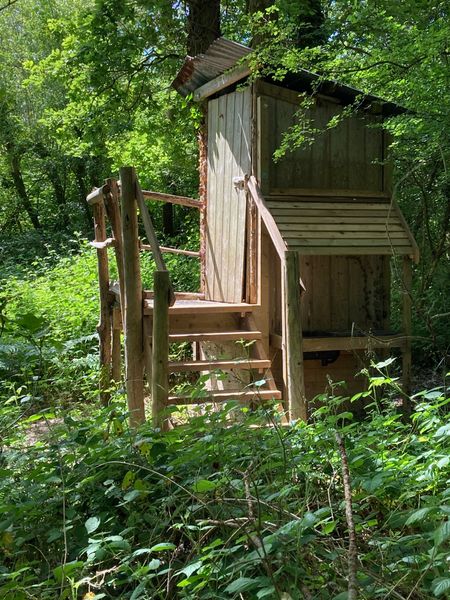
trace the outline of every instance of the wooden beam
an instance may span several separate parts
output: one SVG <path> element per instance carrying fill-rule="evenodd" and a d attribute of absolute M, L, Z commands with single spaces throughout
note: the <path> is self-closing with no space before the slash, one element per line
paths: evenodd
<path fill-rule="evenodd" d="M 267 199 L 272 199 L 272 197 L 280 197 L 281 201 L 283 196 L 289 196 L 294 197 L 298 196 L 315 197 L 349 198 L 358 201 L 358 199 L 363 199 L 388 200 L 390 196 L 385 192 L 371 191 L 367 190 L 339 189 L 328 189 L 306 188 L 276 188 L 270 190 L 270 195 Z"/>
<path fill-rule="evenodd" d="M 103 241 L 99 242 L 100 241 L 94 241 L 90 242 L 90 246 L 97 249 L 106 249 L 106 248 L 115 246 L 115 240 L 112 238 L 108 238 Z"/>
<path fill-rule="evenodd" d="M 200 209 L 203 207 L 203 203 L 201 201 L 189 197 L 179 196 L 157 192 L 150 191 L 146 190 L 142 190 L 143 197 L 153 200 L 187 207 Z"/>
<path fill-rule="evenodd" d="M 250 75 L 251 71 L 248 65 L 241 65 L 215 78 L 196 89 L 193 94 L 193 101 L 200 102 L 212 95 L 228 87 L 246 77 Z"/>
<path fill-rule="evenodd" d="M 299 279 L 299 260 L 298 253 L 294 251 L 286 251 L 284 275 L 285 279 L 284 318 L 284 327 L 286 342 L 286 375 L 290 420 L 300 419 L 307 421 L 308 417 L 304 381 L 302 335 L 302 326 L 300 296 L 301 290 Z"/>
<path fill-rule="evenodd" d="M 125 341 L 126 382 L 128 408 L 130 415 L 130 426 L 134 428 L 145 421 L 144 391 L 143 378 L 143 337 L 142 288 L 139 258 L 139 246 L 136 195 L 136 184 L 135 171 L 133 167 L 121 167 L 120 172 L 122 187 L 121 194 L 124 279 L 125 317 L 124 321 Z"/>
<path fill-rule="evenodd" d="M 373 335 L 367 336 L 341 336 L 319 337 L 307 337 L 303 336 L 303 352 L 339 350 L 346 351 L 364 350 L 376 348 L 383 348 L 404 347 L 406 338 L 402 333 L 397 335 L 377 336 Z M 282 336 L 273 332 L 270 336 L 270 343 L 273 348 L 282 349 Z"/>
<path fill-rule="evenodd" d="M 97 188 L 94 189 L 86 198 L 87 203 L 92 206 L 103 202 L 105 194 L 109 193 L 109 189 L 107 185 L 104 185 L 104 186 Z"/>
<path fill-rule="evenodd" d="M 154 274 L 154 301 L 152 355 L 152 413 L 153 425 L 156 427 L 163 427 L 162 411 L 167 404 L 168 398 L 168 366 L 169 344 L 169 321 L 168 316 L 170 283 L 168 271 L 156 271 Z"/>
<path fill-rule="evenodd" d="M 160 246 L 160 251 L 163 253 L 170 253 L 182 255 L 199 258 L 201 253 L 197 251 L 190 251 L 182 249 L 172 248 L 168 247 Z M 140 249 L 147 251 L 152 251 L 152 246 L 146 244 L 140 243 Z"/>
<path fill-rule="evenodd" d="M 123 254 L 123 245 L 121 219 L 120 208 L 120 191 L 116 179 L 112 178 L 106 180 L 106 184 L 109 188 L 110 192 L 105 195 L 104 204 L 111 227 L 114 239 L 114 247 L 117 270 L 119 281 L 120 299 L 124 298 L 124 277 Z M 120 302 L 120 306 L 122 315 L 122 322 L 124 322 L 124 302 Z"/>
<path fill-rule="evenodd" d="M 191 342 L 197 342 L 210 341 L 218 343 L 226 341 L 233 341 L 238 342 L 241 340 L 254 340 L 261 339 L 261 332 L 257 331 L 249 331 L 238 330 L 234 331 L 214 332 L 193 333 L 189 332 L 183 333 L 174 333 L 169 335 L 169 339 L 170 343 Z"/>
<path fill-rule="evenodd" d="M 117 383 L 121 381 L 121 327 L 122 325 L 120 308 L 114 307 L 112 314 L 112 380 Z"/>
<path fill-rule="evenodd" d="M 266 369 L 270 368 L 271 364 L 270 360 L 258 359 L 251 359 L 220 360 L 212 361 L 207 360 L 187 361 L 178 361 L 169 363 L 169 372 L 175 372 L 197 371 L 232 370 L 237 370 Z"/>
<path fill-rule="evenodd" d="M 403 333 L 405 337 L 402 354 L 403 380 L 403 387 L 405 394 L 409 396 L 411 391 L 411 354 L 412 318 L 412 263 L 409 257 L 403 257 L 402 284 L 402 319 Z M 409 397 L 405 401 L 405 411 L 408 415 L 411 409 Z"/>
<path fill-rule="evenodd" d="M 97 328 L 99 339 L 100 369 L 100 380 L 99 384 L 100 398 L 103 405 L 107 405 L 110 399 L 110 394 L 109 390 L 111 381 L 111 310 L 109 296 L 109 270 L 107 249 L 103 245 L 106 239 L 105 209 L 102 203 L 93 204 L 95 236 L 95 241 L 98 245 L 97 252 L 98 278 L 99 282 L 100 316 Z"/>
<path fill-rule="evenodd" d="M 252 390 L 247 389 L 241 390 L 231 390 L 227 391 L 217 390 L 205 390 L 201 392 L 199 396 L 183 395 L 168 397 L 168 404 L 176 404 L 183 405 L 190 404 L 215 403 L 226 402 L 230 400 L 246 401 L 271 400 L 281 400 L 281 392 L 277 390 L 262 390 L 256 388 Z"/>
<path fill-rule="evenodd" d="M 287 248 L 276 223 L 271 213 L 267 207 L 265 200 L 261 192 L 256 178 L 252 174 L 247 182 L 247 186 L 252 198 L 265 225 L 269 235 L 280 258 L 284 263 L 285 256 L 285 252 Z"/>
<path fill-rule="evenodd" d="M 153 255 L 158 271 L 167 271 L 166 265 L 161 253 L 161 250 L 156 235 L 148 208 L 145 203 L 142 191 L 140 187 L 139 182 L 136 175 L 135 186 L 135 190 L 137 203 L 143 222 L 146 235 L 151 246 Z M 169 302 L 170 306 L 174 304 L 175 300 L 175 295 L 169 276 Z"/>

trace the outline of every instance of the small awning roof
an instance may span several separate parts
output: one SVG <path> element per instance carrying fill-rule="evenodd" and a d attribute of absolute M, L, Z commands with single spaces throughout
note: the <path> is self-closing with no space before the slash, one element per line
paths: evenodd
<path fill-rule="evenodd" d="M 215 40 L 209 47 L 205 53 L 192 57 L 187 56 L 184 63 L 171 85 L 182 95 L 186 96 L 194 91 L 225 73 L 233 71 L 252 51 L 249 47 L 222 37 Z M 349 104 L 358 99 L 360 108 L 366 108 L 373 104 L 381 107 L 382 113 L 386 116 L 402 113 L 406 110 L 395 103 L 386 101 L 347 85 L 334 81 L 322 79 L 320 75 L 304 69 L 300 69 L 294 73 L 288 74 L 282 82 L 278 81 L 273 83 L 301 92 L 316 92 L 337 98 L 345 104 Z M 244 79 L 248 74 L 245 69 L 241 69 L 240 79 Z M 230 77 L 230 85 L 236 83 L 236 77 Z"/>
<path fill-rule="evenodd" d="M 340 196 L 338 192 L 332 198 L 326 195 L 320 196 L 316 191 L 313 195 L 273 195 L 265 197 L 266 203 L 288 248 L 295 250 L 304 255 L 410 255 L 417 261 L 419 257 L 418 247 L 397 204 L 386 196 L 375 197 L 374 193 L 352 197 L 346 193 Z"/>

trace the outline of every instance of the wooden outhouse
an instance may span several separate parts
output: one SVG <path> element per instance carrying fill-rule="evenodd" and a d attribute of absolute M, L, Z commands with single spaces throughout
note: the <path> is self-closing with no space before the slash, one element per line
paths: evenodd
<path fill-rule="evenodd" d="M 418 260 L 418 247 L 392 195 L 391 170 L 387 155 L 387 135 L 381 126 L 384 117 L 400 112 L 398 107 L 335 82 L 322 82 L 318 76 L 304 70 L 285 77 L 282 82 L 252 78 L 246 58 L 251 49 L 220 37 L 204 54 L 187 60 L 172 85 L 182 94 L 202 104 L 206 117 L 200 152 L 200 200 L 142 190 L 133 167 L 122 167 L 119 182 L 111 178 L 87 197 L 93 207 L 99 268 L 101 315 L 99 327 L 103 398 L 107 398 L 109 381 L 121 379 L 120 328 L 125 330 L 126 385 L 132 425 L 145 419 L 143 373 L 150 384 L 154 423 L 160 424 L 164 406 L 236 399 L 240 402 L 281 401 L 291 418 L 308 418 L 308 400 L 325 391 L 331 382 L 346 381 L 348 395 L 362 389 L 366 383 L 354 376 L 375 352 L 400 347 L 403 358 L 403 385 L 409 387 L 411 354 L 411 260 Z M 146 201 L 180 204 L 200 211 L 200 252 L 159 246 Z M 165 252 L 181 253 L 201 261 L 202 287 L 196 294 L 173 290 L 163 256 Z M 402 275 L 403 318 L 401 331 L 391 332 L 390 318 L 391 261 L 394 257 Z M 170 393 L 168 374 L 190 372 L 209 373 L 204 391 Z M 153 253 L 157 267 L 153 290 L 142 290 L 139 254 L 149 249 Z M 274 155 L 289 130 L 304 134 L 308 142 L 274 160 Z M 170 360 L 169 344 L 189 341 L 193 346 L 193 356 L 182 360 Z M 114 247 L 120 283 L 109 282 L 107 247 Z M 112 237 L 107 238 L 105 215 L 110 220 Z M 229 373 L 229 380 L 217 375 L 217 371 Z M 138 227 L 138 211 L 143 221 L 143 230 Z M 147 242 L 140 239 L 144 229 Z"/>
<path fill-rule="evenodd" d="M 286 397 L 292 384 L 309 398 L 324 391 L 328 381 L 346 381 L 351 393 L 362 387 L 354 376 L 366 362 L 367 351 L 400 346 L 403 352 L 404 384 L 408 385 L 410 366 L 410 303 L 411 259 L 418 260 L 418 247 L 392 195 L 391 165 L 387 159 L 388 136 L 381 126 L 384 117 L 401 112 L 397 106 L 335 82 L 320 82 L 319 77 L 305 70 L 287 77 L 281 82 L 252 78 L 245 58 L 251 49 L 222 38 L 215 41 L 204 55 L 188 58 L 172 85 L 183 95 L 191 94 L 205 108 L 207 128 L 207 157 L 205 204 L 202 233 L 204 240 L 204 290 L 207 299 L 223 302 L 245 302 L 259 306 L 253 315 L 270 359 L 276 385 Z M 392 333 L 390 325 L 391 258 L 403 257 L 403 332 Z M 275 160 L 274 155 L 289 130 L 311 138 L 306 143 Z M 289 285 L 289 272 L 298 268 L 301 298 L 289 298 L 296 283 Z M 307 97 L 308 109 L 300 107 Z M 354 110 L 343 115 L 350 104 Z"/>

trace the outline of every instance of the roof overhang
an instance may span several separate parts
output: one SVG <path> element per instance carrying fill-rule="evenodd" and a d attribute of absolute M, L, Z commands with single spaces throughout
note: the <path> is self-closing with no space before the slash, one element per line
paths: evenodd
<path fill-rule="evenodd" d="M 195 101 L 199 102 L 243 80 L 251 74 L 250 67 L 245 59 L 252 51 L 249 47 L 223 38 L 218 38 L 210 46 L 205 53 L 194 57 L 186 57 L 185 62 L 171 85 L 182 95 L 186 96 L 192 93 Z M 376 106 L 377 111 L 385 116 L 389 116 L 404 113 L 405 109 L 394 103 L 386 101 L 357 89 L 332 80 L 325 80 L 318 74 L 305 69 L 301 69 L 296 72 L 287 74 L 283 81 L 272 81 L 268 78 L 271 83 L 296 91 L 312 94 L 316 93 L 336 98 L 346 105 L 356 103 L 358 108 L 365 109 Z"/>

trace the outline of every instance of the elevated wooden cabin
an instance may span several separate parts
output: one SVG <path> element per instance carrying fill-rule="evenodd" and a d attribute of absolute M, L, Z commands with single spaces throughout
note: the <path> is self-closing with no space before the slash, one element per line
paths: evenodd
<path fill-rule="evenodd" d="M 200 200 L 141 190 L 134 168 L 122 167 L 119 182 L 111 179 L 87 197 L 93 207 L 99 270 L 101 313 L 99 328 L 102 371 L 101 393 L 107 400 L 109 381 L 120 379 L 120 329 L 125 331 L 126 385 L 132 425 L 144 420 L 144 372 L 151 388 L 154 424 L 161 424 L 161 410 L 168 405 L 236 400 L 250 403 L 270 399 L 280 400 L 291 418 L 308 418 L 308 400 L 325 391 L 330 381 L 346 381 L 351 394 L 365 387 L 354 375 L 367 363 L 368 354 L 398 346 L 403 354 L 403 385 L 409 387 L 411 354 L 411 260 L 418 260 L 418 247 L 392 195 L 391 170 L 387 155 L 388 139 L 381 125 L 384 117 L 401 111 L 398 107 L 334 82 L 320 82 L 318 76 L 305 71 L 287 77 L 281 82 L 250 78 L 250 70 L 245 60 L 251 49 L 220 37 L 203 55 L 187 59 L 173 84 L 182 95 L 190 95 L 205 108 L 207 130 L 200 149 L 201 169 Z M 153 228 L 146 201 L 171 202 L 200 210 L 201 244 L 200 252 L 160 247 Z M 174 292 L 163 257 L 164 252 L 181 253 L 201 261 L 202 289 L 197 293 Z M 402 263 L 403 331 L 392 333 L 390 323 L 391 258 L 400 256 Z M 190 371 L 210 373 L 205 392 L 169 395 L 168 374 Z M 273 157 L 289 128 L 314 130 L 310 143 L 289 151 L 276 162 Z M 149 250 L 153 253 L 157 268 L 153 291 L 142 290 L 139 253 Z M 192 359 L 169 362 L 169 343 L 189 342 L 194 346 Z M 114 246 L 120 282 L 109 282 L 107 246 Z M 148 242 L 139 239 L 138 211 L 142 219 Z M 217 370 L 229 372 L 229 380 L 216 377 Z M 112 237 L 107 238 L 105 216 L 110 220 Z M 309 103 L 306 112 L 301 106 L 307 97 Z"/>
<path fill-rule="evenodd" d="M 250 49 L 222 38 L 215 41 L 205 54 L 186 61 L 173 85 L 183 95 L 191 93 L 196 101 L 203 104 L 207 117 L 207 185 L 204 235 L 206 250 L 204 277 L 206 298 L 224 302 L 246 302 L 260 305 L 254 315 L 272 364 L 277 387 L 286 398 L 290 369 L 301 371 L 307 399 L 323 392 L 329 377 L 334 381 L 347 380 L 351 392 L 362 386 L 354 380 L 355 373 L 367 362 L 363 356 L 369 350 L 397 346 L 403 349 L 405 377 L 409 378 L 410 346 L 410 259 L 418 260 L 417 245 L 396 203 L 392 198 L 392 167 L 387 158 L 388 137 L 381 124 L 384 117 L 400 112 L 398 107 L 334 82 L 319 83 L 319 77 L 305 70 L 280 82 L 249 79 L 250 71 L 245 61 Z M 298 261 L 302 290 L 297 324 L 304 361 L 289 356 L 289 292 L 285 273 L 286 255 L 298 255 L 290 259 L 294 265 Z M 393 256 L 404 256 L 404 331 L 394 335 L 390 329 L 390 261 Z M 309 129 L 315 131 L 310 143 L 291 151 L 275 162 L 274 153 L 282 144 L 284 135 L 292 128 L 300 131 L 306 121 Z M 306 97 L 312 102 L 304 115 L 300 106 Z M 350 104 L 357 108 L 347 117 L 342 113 Z M 333 118 L 338 120 L 336 127 L 327 127 Z"/>

